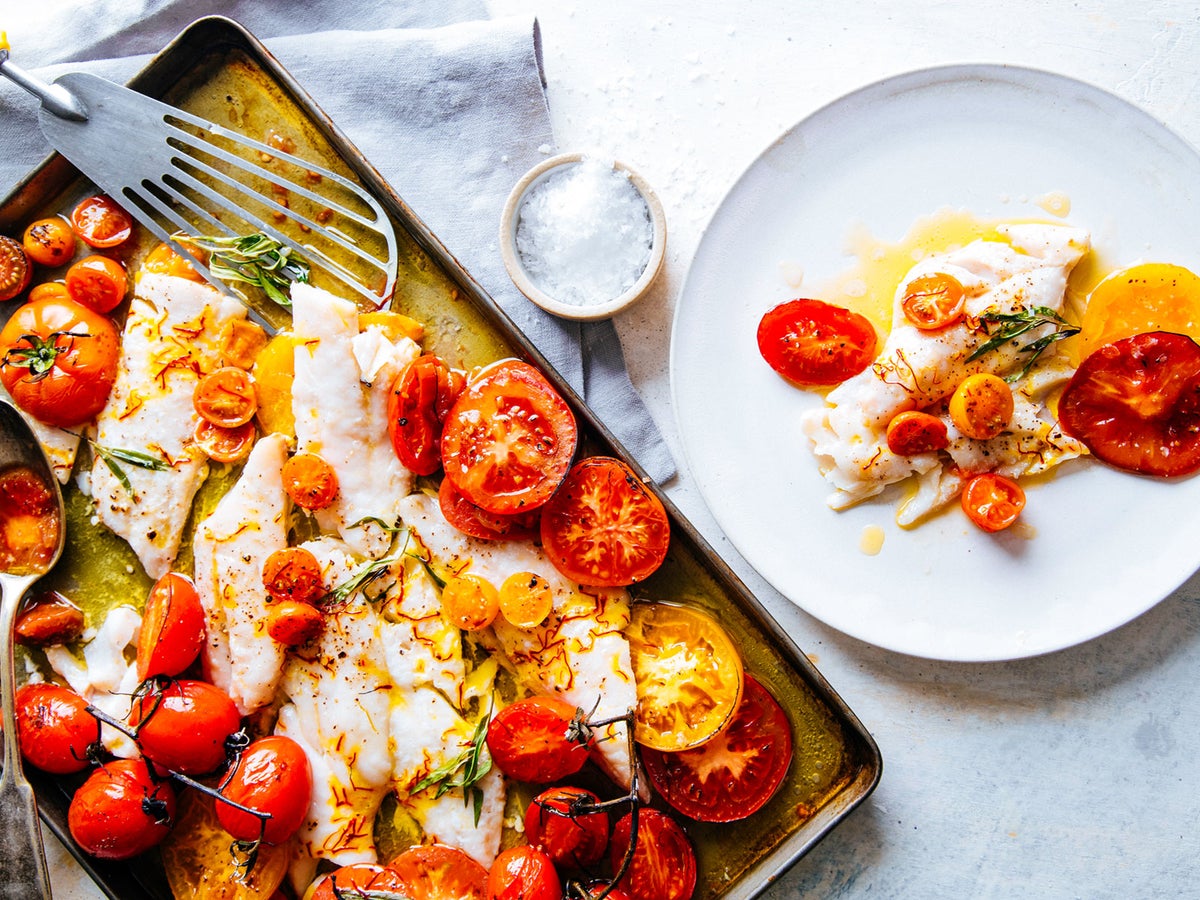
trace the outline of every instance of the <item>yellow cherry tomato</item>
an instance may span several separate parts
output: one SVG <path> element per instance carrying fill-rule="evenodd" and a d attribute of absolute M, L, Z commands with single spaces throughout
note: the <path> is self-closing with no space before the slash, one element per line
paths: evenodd
<path fill-rule="evenodd" d="M 964 436 L 979 440 L 987 440 L 996 437 L 1008 427 L 1014 411 L 1014 403 L 1011 388 L 1004 380 L 992 374 L 977 373 L 967 377 L 956 389 L 949 402 L 949 415 L 954 425 Z"/>
<path fill-rule="evenodd" d="M 500 612 L 508 622 L 519 628 L 533 628 L 545 621 L 553 607 L 553 593 L 548 581 L 543 577 L 531 572 L 520 572 L 509 576 L 500 588 L 498 602 Z"/>
<path fill-rule="evenodd" d="M 450 577 L 446 582 L 442 594 L 442 610 L 447 619 L 459 628 L 470 631 L 482 629 L 491 624 L 499 613 L 499 592 L 490 582 L 476 574 L 467 573 Z"/>

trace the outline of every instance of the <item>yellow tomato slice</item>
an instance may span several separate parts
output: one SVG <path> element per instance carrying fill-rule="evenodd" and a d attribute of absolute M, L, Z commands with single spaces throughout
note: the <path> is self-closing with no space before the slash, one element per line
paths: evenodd
<path fill-rule="evenodd" d="M 634 604 L 626 634 L 630 644 L 638 698 L 634 738 L 643 745 L 662 751 L 679 751 L 702 744 L 720 732 L 730 721 L 742 697 L 744 676 L 741 658 L 730 636 L 710 614 L 691 606 L 660 602 Z"/>
<path fill-rule="evenodd" d="M 290 437 L 295 435 L 295 422 L 292 404 L 292 383 L 294 375 L 294 355 L 297 342 L 291 334 L 282 333 L 275 336 L 259 353 L 252 372 L 257 394 L 257 417 L 264 434 L 282 433 Z"/>
<path fill-rule="evenodd" d="M 1115 272 L 1099 283 L 1091 292 L 1081 323 L 1080 358 L 1084 358 L 1100 346 L 1136 334 L 1155 331 L 1163 331 L 1184 334 L 1200 342 L 1200 277 L 1185 268 L 1176 265 L 1157 263 L 1145 263 Z"/>

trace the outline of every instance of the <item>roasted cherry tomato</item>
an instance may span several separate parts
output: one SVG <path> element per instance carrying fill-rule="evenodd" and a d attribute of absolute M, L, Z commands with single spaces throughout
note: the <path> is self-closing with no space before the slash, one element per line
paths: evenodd
<path fill-rule="evenodd" d="M 498 589 L 498 606 L 500 614 L 510 623 L 518 628 L 531 629 L 545 621 L 552 611 L 554 595 L 550 584 L 544 576 L 530 572 L 518 572 L 509 576 Z"/>
<path fill-rule="evenodd" d="M 193 435 L 193 440 L 207 456 L 218 462 L 233 463 L 241 461 L 251 452 L 256 436 L 256 430 L 253 421 L 231 428 L 222 427 L 202 418 L 197 421 Z"/>
<path fill-rule="evenodd" d="M 543 546 L 552 563 L 567 578 L 585 585 L 602 586 L 624 586 L 645 580 L 662 564 L 668 551 L 670 532 L 668 516 L 661 502 L 626 464 L 615 458 L 596 456 L 584 459 L 573 467 L 554 496 L 543 506 L 540 530 Z"/>
<path fill-rule="evenodd" d="M 527 809 L 524 821 L 526 838 L 531 845 L 540 849 L 558 866 L 572 868 L 585 868 L 599 862 L 608 846 L 609 823 L 607 814 L 593 805 L 600 801 L 597 795 L 585 789 L 574 787 L 554 787 L 536 796 Z"/>
<path fill-rule="evenodd" d="M 100 743 L 100 723 L 88 710 L 88 703 L 71 689 L 51 683 L 29 683 L 16 690 L 14 707 L 20 748 L 23 757 L 36 768 L 55 774 L 65 774 L 81 771 L 89 765 L 92 753 Z"/>
<path fill-rule="evenodd" d="M 109 248 L 117 246 L 129 238 L 133 228 L 133 218 L 114 201 L 106 196 L 92 196 L 80 202 L 72 212 L 71 223 L 74 230 L 85 243 L 96 248 Z"/>
<path fill-rule="evenodd" d="M 99 313 L 107 313 L 114 309 L 123 301 L 129 286 L 125 270 L 116 260 L 100 255 L 91 255 L 79 260 L 68 269 L 65 278 L 65 287 L 73 300 Z"/>
<path fill-rule="evenodd" d="M 540 372 L 529 364 L 516 360 L 505 360 L 486 367 L 470 380 L 447 416 L 442 442 L 442 459 L 445 472 L 466 499 L 489 512 L 509 514 L 540 507 L 558 487 L 569 468 L 578 440 L 576 421 L 569 407 Z"/>
<path fill-rule="evenodd" d="M 1120 469 L 1153 476 L 1170 477 L 1187 475 L 1200 469 L 1200 347 L 1187 336 L 1158 332 L 1127 337 L 1101 347 L 1082 362 L 1062 395 L 1057 413 L 1066 432 L 1081 440 L 1097 458 Z"/>
<path fill-rule="evenodd" d="M 489 871 L 487 882 L 487 900 L 560 900 L 563 896 L 561 882 L 553 863 L 545 853 L 529 845 L 519 845 L 503 851 L 494 861 Z"/>
<path fill-rule="evenodd" d="M 944 422 L 936 416 L 915 410 L 909 410 L 898 414 L 891 419 L 886 430 L 886 439 L 889 449 L 895 454 L 904 456 L 915 455 L 945 449 L 949 444 L 948 431 Z"/>
<path fill-rule="evenodd" d="M 157 845 L 169 834 L 176 807 L 175 794 L 169 783 L 153 778 L 145 761 L 119 759 L 105 764 L 94 772 L 74 794 L 68 810 L 68 826 L 73 839 L 86 852 L 98 858 L 120 860 L 131 858 Z"/>
<path fill-rule="evenodd" d="M 302 645 L 317 637 L 323 630 L 325 625 L 324 616 L 320 610 L 310 604 L 292 600 L 285 600 L 270 607 L 266 617 L 266 631 L 271 638 L 286 646 L 293 647 Z"/>
<path fill-rule="evenodd" d="M 336 499 L 339 489 L 339 483 L 336 471 L 330 463 L 317 454 L 302 452 L 290 457 L 285 463 L 282 471 L 285 491 L 296 505 L 308 510 L 317 510 L 326 508 Z"/>
<path fill-rule="evenodd" d="M 638 812 L 636 844 L 631 865 L 619 885 L 638 900 L 687 900 L 692 897 L 697 881 L 697 863 L 694 849 L 689 839 L 680 826 L 664 813 L 648 808 L 640 808 Z M 618 870 L 631 842 L 632 814 L 626 814 L 614 826 L 610 848 L 610 859 L 614 873 Z"/>
<path fill-rule="evenodd" d="M 270 598 L 278 602 L 290 600 L 308 604 L 315 602 L 325 594 L 323 576 L 319 562 L 311 551 L 302 547 L 289 547 L 272 552 L 263 565 L 263 584 Z"/>
<path fill-rule="evenodd" d="M 65 264 L 73 258 L 75 250 L 75 234 L 67 221 L 57 216 L 36 220 L 27 227 L 23 235 L 22 245 L 29 258 L 39 265 L 50 267 L 55 267 Z"/>
<path fill-rule="evenodd" d="M 877 338 L 874 328 L 866 318 L 849 310 L 814 299 L 796 299 L 774 307 L 761 318 L 757 332 L 759 350 L 765 361 L 779 374 L 796 384 L 817 386 L 837 384 L 866 369 L 875 358 Z"/>
<path fill-rule="evenodd" d="M 253 382 L 248 372 L 235 366 L 223 366 L 200 378 L 193 391 L 193 406 L 197 414 L 213 424 L 226 428 L 235 428 L 250 422 L 257 411 L 257 399 Z"/>
<path fill-rule="evenodd" d="M 741 658 L 731 638 L 713 616 L 693 606 L 658 602 L 634 604 L 626 633 L 630 646 L 638 699 L 635 722 L 635 738 L 640 744 L 664 751 L 677 751 L 697 746 L 710 739 L 730 722 L 742 698 L 744 673 Z"/>
<path fill-rule="evenodd" d="M 933 273 L 916 278 L 908 284 L 901 302 L 901 309 L 907 321 L 920 330 L 938 330 L 958 322 L 964 316 L 965 296 L 962 284 L 956 278 L 944 273 Z"/>
<path fill-rule="evenodd" d="M 499 593 L 496 587 L 479 575 L 472 573 L 464 573 L 450 576 L 444 585 L 441 598 L 442 614 L 458 628 L 470 631 L 480 630 L 492 624 L 499 612 Z"/>
<path fill-rule="evenodd" d="M 486 900 L 488 872 L 482 865 L 458 848 L 435 844 L 413 847 L 401 853 L 388 864 L 388 868 L 395 872 L 404 884 L 403 895 L 411 900 Z"/>
<path fill-rule="evenodd" d="M 406 885 L 400 875 L 391 869 L 380 865 L 368 863 L 357 863 L 338 868 L 318 883 L 312 893 L 307 895 L 308 900 L 352 900 L 360 896 L 366 897 L 375 896 L 367 892 L 379 892 L 403 897 Z"/>
<path fill-rule="evenodd" d="M 148 596 L 137 648 L 137 670 L 139 682 L 158 675 L 173 676 L 181 674 L 197 658 L 205 637 L 206 616 L 194 584 L 188 577 L 171 571 L 157 580 Z"/>
<path fill-rule="evenodd" d="M 977 373 L 968 376 L 959 384 L 950 398 L 948 411 L 954 426 L 966 437 L 978 440 L 987 440 L 997 437 L 1009 426 L 1014 410 L 1014 401 L 1011 388 L 1003 379 L 989 373 Z"/>
<path fill-rule="evenodd" d="M 24 605 L 18 616 L 15 627 L 15 635 L 20 642 L 27 645 L 44 646 L 68 643 L 79 638 L 85 628 L 86 620 L 82 610 L 64 596 L 56 591 L 47 591 Z"/>
<path fill-rule="evenodd" d="M 742 700 L 730 725 L 700 747 L 675 753 L 664 753 L 648 748 L 642 749 L 642 760 L 656 790 L 669 805 L 690 818 L 707 822 L 727 822 L 745 818 L 758 811 L 776 792 L 786 776 L 792 758 L 793 746 L 791 728 L 785 712 L 772 695 L 755 679 L 747 675 Z"/>
<path fill-rule="evenodd" d="M 1026 503 L 1024 491 L 1015 481 L 995 473 L 984 473 L 970 478 L 964 485 L 961 496 L 963 510 L 974 524 L 988 532 L 999 532 L 1015 523 Z"/>
<path fill-rule="evenodd" d="M 280 735 L 270 735 L 251 742 L 242 753 L 231 774 L 227 774 L 221 793 L 225 799 L 271 816 L 264 820 L 218 800 L 215 808 L 218 820 L 224 829 L 237 840 L 250 841 L 261 839 L 272 846 L 285 842 L 296 832 L 307 816 L 313 785 L 311 766 L 303 749 L 293 739 Z"/>
<path fill-rule="evenodd" d="M 505 774 L 518 780 L 538 784 L 556 781 L 573 774 L 581 768 L 589 757 L 589 742 L 582 736 L 575 735 L 573 721 L 577 711 L 564 701 L 549 697 L 532 697 L 519 700 L 496 713 L 489 724 L 486 738 L 489 751 L 496 766 Z"/>
<path fill-rule="evenodd" d="M 28 286 L 32 278 L 32 265 L 21 243 L 9 237 L 0 235 L 0 302 L 9 300 L 16 296 Z"/>
<path fill-rule="evenodd" d="M 540 521 L 541 508 L 513 514 L 490 513 L 467 500 L 448 478 L 443 478 L 439 490 L 439 505 L 443 515 L 450 524 L 466 535 L 487 540 L 527 540 L 537 535 Z"/>
<path fill-rule="evenodd" d="M 232 699 L 221 689 L 205 682 L 181 679 L 161 681 L 134 702 L 130 715 L 130 723 L 136 730 L 138 744 L 144 755 L 158 766 L 187 775 L 202 775 L 215 771 L 226 759 L 225 740 L 241 728 L 241 717 Z"/>
<path fill-rule="evenodd" d="M 46 299 L 28 303 L 16 310 L 0 333 L 0 379 L 19 407 L 43 422 L 62 427 L 76 426 L 94 417 L 105 404 L 117 374 L 119 359 L 119 340 L 115 327 L 109 319 L 71 300 Z"/>
<path fill-rule="evenodd" d="M 461 393 L 465 380 L 462 374 L 451 370 L 448 365 L 435 355 L 425 354 L 410 363 L 398 376 L 389 398 L 388 413 L 388 429 L 396 454 L 403 465 L 417 475 L 431 475 L 441 467 L 441 445 L 443 425 L 457 396 Z"/>
<path fill-rule="evenodd" d="M 160 243 L 149 252 L 142 263 L 142 272 L 171 275 L 202 283 L 206 281 L 188 258 L 174 251 L 168 243 Z M 193 248 L 191 252 L 200 252 Z"/>

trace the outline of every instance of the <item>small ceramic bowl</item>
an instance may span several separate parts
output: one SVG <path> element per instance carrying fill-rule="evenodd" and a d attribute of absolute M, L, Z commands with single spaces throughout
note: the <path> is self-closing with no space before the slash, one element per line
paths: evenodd
<path fill-rule="evenodd" d="M 503 261 L 511 278 L 520 291 L 533 302 L 550 313 L 568 319 L 588 321 L 607 318 L 627 308 L 644 296 L 661 271 L 664 261 L 666 238 L 666 224 L 664 211 L 656 194 L 642 176 L 628 166 L 618 161 L 613 162 L 614 168 L 627 173 L 631 182 L 645 202 L 651 219 L 652 237 L 650 257 L 640 277 L 629 289 L 613 299 L 588 304 L 568 303 L 547 294 L 534 283 L 525 269 L 517 247 L 516 236 L 520 210 L 528 192 L 560 167 L 577 164 L 590 154 L 566 153 L 551 157 L 531 169 L 517 182 L 509 196 L 502 214 L 499 241 Z"/>

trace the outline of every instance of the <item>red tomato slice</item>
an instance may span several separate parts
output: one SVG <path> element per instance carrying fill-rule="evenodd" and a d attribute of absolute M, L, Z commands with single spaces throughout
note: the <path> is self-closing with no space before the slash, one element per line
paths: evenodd
<path fill-rule="evenodd" d="M 389 863 L 387 868 L 395 872 L 404 884 L 402 894 L 412 900 L 486 900 L 488 871 L 461 849 L 443 845 L 414 846 L 403 852 Z"/>
<path fill-rule="evenodd" d="M 505 360 L 487 367 L 470 380 L 450 411 L 442 438 L 442 460 L 446 475 L 469 501 L 489 512 L 511 514 L 539 507 L 554 493 L 569 468 L 578 440 L 576 421 L 569 407 L 539 371 L 529 364 L 516 360 Z"/>
<path fill-rule="evenodd" d="M 577 772 L 589 758 L 589 746 L 570 735 L 575 708 L 560 700 L 548 697 L 533 697 L 519 700 L 497 713 L 489 723 L 486 740 L 493 762 L 504 774 L 521 781 L 540 784 L 559 780 Z"/>
<path fill-rule="evenodd" d="M 143 760 L 118 759 L 105 764 L 94 772 L 74 794 L 68 810 L 68 826 L 74 840 L 84 851 L 99 858 L 121 860 L 136 856 L 161 842 L 170 831 L 176 808 L 176 798 L 169 782 L 156 780 Z"/>
<path fill-rule="evenodd" d="M 439 505 L 443 515 L 449 523 L 464 534 L 486 540 L 529 540 L 538 534 L 541 512 L 541 508 L 513 514 L 490 513 L 467 500 L 448 478 L 444 478 L 439 489 Z"/>
<path fill-rule="evenodd" d="M 227 737 L 238 731 L 241 725 L 241 717 L 234 703 L 224 691 L 208 683 L 190 680 L 179 680 L 170 682 L 143 695 L 134 703 L 129 717 L 130 723 L 137 731 L 137 742 L 144 755 L 159 766 L 188 775 L 203 775 L 215 771 L 226 759 L 225 741 Z"/>
<path fill-rule="evenodd" d="M 796 299 L 774 307 L 762 317 L 757 332 L 759 350 L 764 359 L 778 374 L 799 385 L 835 385 L 866 369 L 875 358 L 877 338 L 874 328 L 866 318 L 849 310 L 814 299 Z"/>
<path fill-rule="evenodd" d="M 137 670 L 139 682 L 158 675 L 173 676 L 181 674 L 196 658 L 204 641 L 206 616 L 193 582 L 182 574 L 170 572 L 160 578 L 151 589 L 147 601 L 137 648 Z"/>
<path fill-rule="evenodd" d="M 794 752 L 791 728 L 785 712 L 771 694 L 755 679 L 746 674 L 742 699 L 730 725 L 698 748 L 669 753 L 642 747 L 642 760 L 655 788 L 668 804 L 690 818 L 707 822 L 728 822 L 745 818 L 759 810 L 776 792 L 786 776 Z"/>
<path fill-rule="evenodd" d="M 1128 337 L 1100 347 L 1083 361 L 1065 390 L 1059 404 L 1059 419 L 1067 433 L 1081 440 L 1097 458 L 1120 469 L 1153 476 L 1168 477 L 1188 475 L 1200 469 L 1200 347 L 1187 336 L 1156 331 Z"/>
<path fill-rule="evenodd" d="M 129 238 L 132 232 L 133 222 L 132 217 L 114 201 L 106 196 L 94 196 L 84 200 L 76 206 L 71 216 L 72 227 L 84 242 L 95 248 L 109 248 L 117 246 Z"/>
<path fill-rule="evenodd" d="M 601 810 L 585 811 L 599 801 L 599 797 L 590 791 L 575 787 L 555 787 L 541 793 L 530 803 L 525 816 L 525 836 L 529 843 L 546 853 L 555 864 L 562 867 L 585 868 L 593 865 L 603 857 L 608 843 L 609 824 L 607 814 Z"/>
<path fill-rule="evenodd" d="M 905 294 L 901 301 L 901 309 L 906 319 L 915 327 L 922 330 L 939 330 L 957 322 L 963 317 L 965 305 L 964 289 L 958 280 L 945 273 L 933 273 L 916 278 L 907 286 Z"/>
<path fill-rule="evenodd" d="M 690 900 L 695 889 L 697 878 L 697 863 L 694 848 L 681 827 L 667 815 L 655 809 L 641 808 L 638 812 L 638 826 L 632 864 L 618 884 L 637 900 Z M 610 859 L 614 873 L 619 870 L 631 840 L 632 814 L 625 814 L 614 827 L 610 849 Z"/>
<path fill-rule="evenodd" d="M 973 523 L 985 531 L 994 533 L 1007 528 L 1015 523 L 1026 503 L 1024 491 L 1015 481 L 995 473 L 985 473 L 973 477 L 965 483 L 960 500 L 964 511 Z"/>
<path fill-rule="evenodd" d="M 670 529 L 668 517 L 662 503 L 622 461 L 613 458 L 596 456 L 584 459 L 573 467 L 556 493 L 543 507 L 540 532 L 544 549 L 555 567 L 567 578 L 585 585 L 598 586 L 624 586 L 643 581 L 663 563 L 669 547 Z"/>
<path fill-rule="evenodd" d="M 312 793 L 313 781 L 310 763 L 303 749 L 293 739 L 280 735 L 271 735 L 254 740 L 242 753 L 222 792 L 223 798 L 271 816 L 264 820 L 242 811 L 227 803 L 217 801 L 215 808 L 220 825 L 237 840 L 252 841 L 262 838 L 265 843 L 275 845 L 285 842 L 296 832 L 307 816 Z"/>
<path fill-rule="evenodd" d="M 17 690 L 14 703 L 20 750 L 27 762 L 41 770 L 56 774 L 79 772 L 91 764 L 91 750 L 99 747 L 100 723 L 88 710 L 88 703 L 72 690 L 52 683 L 28 683 Z"/>
<path fill-rule="evenodd" d="M 463 377 L 435 355 L 427 354 L 417 358 L 400 373 L 389 397 L 388 414 L 388 430 L 397 456 L 406 468 L 419 475 L 431 475 L 441 467 L 441 447 L 443 424 L 464 385 Z"/>
<path fill-rule="evenodd" d="M 487 886 L 489 900 L 560 900 L 563 896 L 561 882 L 553 863 L 545 853 L 529 845 L 521 845 L 504 850 L 494 861 L 489 871 Z"/>

